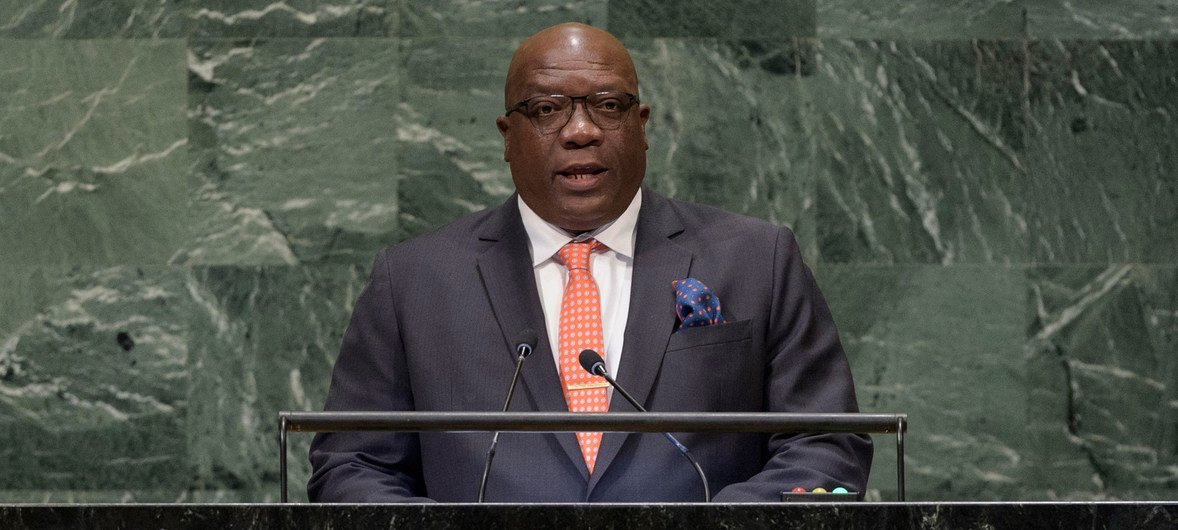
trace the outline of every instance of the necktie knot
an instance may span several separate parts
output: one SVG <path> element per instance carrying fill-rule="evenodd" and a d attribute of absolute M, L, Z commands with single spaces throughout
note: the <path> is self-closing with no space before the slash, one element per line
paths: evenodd
<path fill-rule="evenodd" d="M 558 252 L 568 271 L 581 270 L 588 272 L 590 267 L 590 256 L 594 252 L 604 248 L 603 244 L 594 239 L 582 241 L 575 241 L 567 243 Z"/>

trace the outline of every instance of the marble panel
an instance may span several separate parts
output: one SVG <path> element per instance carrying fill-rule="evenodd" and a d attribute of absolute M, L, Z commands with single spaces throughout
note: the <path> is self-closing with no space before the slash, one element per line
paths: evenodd
<path fill-rule="evenodd" d="M 1028 228 L 1031 261 L 1042 264 L 1139 262 L 1172 263 L 1178 260 L 1178 125 L 1178 102 L 1178 41 L 1038 41 L 1030 43 L 1028 61 L 1028 98 L 1029 140 L 1025 158 L 1028 173 L 1022 184 Z"/>
<path fill-rule="evenodd" d="M 188 2 L 181 0 L 19 0 L 0 3 L 0 37 L 29 38 L 174 38 L 186 36 Z"/>
<path fill-rule="evenodd" d="M 879 266 L 827 264 L 820 280 L 849 356 L 862 412 L 908 413 L 909 427 L 906 443 L 907 500 L 1009 500 L 1029 494 L 1023 486 L 1029 454 L 1023 439 L 1027 423 L 1027 378 L 1021 345 L 1025 335 L 1025 279 L 1021 270 L 997 266 Z M 896 456 L 894 436 L 877 435 L 875 457 L 869 484 L 869 499 L 895 500 Z"/>
<path fill-rule="evenodd" d="M 878 263 L 1016 263 L 1023 262 L 1026 213 L 1017 209 L 1019 184 L 1027 172 L 1022 104 L 1024 54 L 1021 43 L 994 41 L 853 41 L 823 40 L 818 43 L 817 79 L 813 86 L 815 136 L 818 143 L 818 238 L 822 261 L 833 262 Z"/>
<path fill-rule="evenodd" d="M 51 304 L 54 299 L 59 297 L 67 290 L 67 286 L 52 280 L 54 266 L 45 267 L 31 266 L 14 266 L 6 264 L 0 267 L 0 286 L 4 286 L 0 293 L 0 328 L 0 336 L 6 336 L 34 318 L 45 307 Z"/>
<path fill-rule="evenodd" d="M 810 47 L 791 41 L 728 41 L 708 39 L 626 39 L 638 69 L 642 100 L 653 108 L 647 126 L 649 145 L 646 184 L 668 195 L 766 219 L 776 223 L 790 225 L 796 231 L 807 259 L 816 256 L 814 233 L 813 144 L 802 110 L 809 102 L 802 87 L 812 79 Z"/>
<path fill-rule="evenodd" d="M 389 6 L 394 0 L 192 0 L 189 9 L 190 36 L 200 38 L 225 38 L 278 37 L 287 38 L 310 37 L 390 37 L 390 28 L 396 26 L 396 18 Z"/>
<path fill-rule="evenodd" d="M 0 478 L 0 490 L 178 490 L 187 481 L 185 439 L 188 380 L 188 289 L 183 271 L 161 267 L 120 266 L 106 269 L 47 267 L 22 275 L 42 284 L 44 292 L 35 303 L 37 311 L 26 311 L 0 335 L 0 458 L 5 463 Z"/>
<path fill-rule="evenodd" d="M 397 43 L 390 39 L 286 39 L 248 42 L 194 41 L 189 57 L 189 134 L 192 177 L 200 187 L 192 208 L 197 211 L 196 238 L 172 258 L 175 263 L 210 264 L 285 264 L 325 262 L 368 264 L 376 250 L 396 240 L 398 227 L 396 146 L 399 79 Z"/>
<path fill-rule="evenodd" d="M 972 1 L 916 0 L 822 0 L 817 3 L 817 35 L 822 38 L 887 39 L 907 39 L 920 40 L 973 38 L 982 39 L 1019 38 L 1024 36 L 1025 3 L 1037 0 L 994 0 Z"/>
<path fill-rule="evenodd" d="M 190 293 L 201 314 L 192 323 L 189 345 L 192 382 L 188 395 L 187 442 L 194 495 L 254 502 L 277 501 L 278 491 L 277 413 L 282 410 L 322 410 L 334 362 L 354 301 L 368 278 L 360 266 L 322 265 L 292 267 L 201 267 L 194 269 Z M 288 459 L 291 500 L 305 500 L 305 485 L 310 472 L 307 456 L 311 435 L 295 433 L 288 438 Z"/>
<path fill-rule="evenodd" d="M 1114 265 L 1104 266 L 1046 266 L 1028 270 L 1028 337 L 1025 350 L 1029 371 L 1029 440 L 1038 458 L 1032 462 L 1031 485 L 1047 498 L 1075 500 L 1171 500 L 1178 494 L 1178 270 L 1173 266 Z"/>
<path fill-rule="evenodd" d="M 553 0 L 400 0 L 399 5 L 399 31 L 396 36 L 409 37 L 431 37 L 446 36 L 472 38 L 526 37 L 544 28 L 563 22 L 579 22 L 604 28 L 606 21 L 608 0 L 579 0 L 574 2 Z"/>
<path fill-rule="evenodd" d="M 179 41 L 108 40 L 66 41 L 40 39 L 32 40 L 0 40 L 0 168 L 0 262 L 7 265 L 90 264 L 163 264 L 190 235 L 184 202 L 191 189 L 184 173 L 185 155 L 183 44 Z"/>
<path fill-rule="evenodd" d="M 1066 38 L 1089 39 L 1096 38 L 1141 39 L 1172 38 L 1178 36 L 1178 0 L 1120 0 L 1113 2 L 1098 0 L 1025 0 L 1027 7 L 1027 32 L 1031 38 Z"/>
<path fill-rule="evenodd" d="M 397 112 L 398 165 L 403 176 L 398 186 L 401 228 L 406 236 L 419 234 L 442 225 L 465 214 L 498 204 L 514 191 L 508 165 L 503 159 L 503 143 L 494 121 L 504 110 L 503 86 L 509 61 L 519 40 L 512 38 L 478 39 L 453 39 L 406 39 L 402 54 L 404 77 L 403 97 Z"/>
<path fill-rule="evenodd" d="M 665 37 L 711 37 L 735 39 L 780 39 L 792 37 L 813 37 L 815 33 L 815 0 L 732 0 L 724 2 L 701 0 L 610 0 L 608 29 L 620 37 L 644 38 Z"/>

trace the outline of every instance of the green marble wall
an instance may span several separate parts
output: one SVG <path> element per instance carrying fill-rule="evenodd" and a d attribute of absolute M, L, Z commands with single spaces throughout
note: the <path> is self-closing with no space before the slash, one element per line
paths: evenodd
<path fill-rule="evenodd" d="M 632 48 L 652 114 L 649 184 L 663 192 L 792 225 L 831 303 L 852 361 L 864 410 L 910 413 L 908 497 L 921 500 L 1173 499 L 1178 490 L 1178 0 L 994 0 L 949 3 L 926 0 L 591 1 L 258 0 L 1 0 L 0 16 L 0 380 L 0 501 L 265 501 L 277 498 L 276 410 L 320 408 L 342 330 L 376 250 L 503 199 L 512 189 L 494 125 L 508 56 L 521 37 L 558 21 L 579 20 L 612 30 Z M 869 496 L 894 495 L 894 448 L 881 436 Z M 294 482 L 305 481 L 307 436 L 293 436 Z"/>

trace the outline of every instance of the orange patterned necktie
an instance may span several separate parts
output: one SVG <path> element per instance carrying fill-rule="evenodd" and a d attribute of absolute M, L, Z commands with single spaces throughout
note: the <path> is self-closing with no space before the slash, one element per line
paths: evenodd
<path fill-rule="evenodd" d="M 604 356 L 604 346 L 599 293 L 590 271 L 590 257 L 592 252 L 605 248 L 600 242 L 592 239 L 582 242 L 569 242 L 558 251 L 569 273 L 562 300 L 559 325 L 560 369 L 565 399 L 571 412 L 607 412 L 607 390 L 608 384 L 603 378 L 589 374 L 580 366 L 579 355 L 582 350 L 591 349 Z M 576 435 L 588 470 L 592 474 L 602 437 L 602 432 L 577 432 Z"/>

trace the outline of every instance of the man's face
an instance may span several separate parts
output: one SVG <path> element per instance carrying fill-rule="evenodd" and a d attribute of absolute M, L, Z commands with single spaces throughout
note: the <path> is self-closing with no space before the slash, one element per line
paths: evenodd
<path fill-rule="evenodd" d="M 577 100 L 572 115 L 562 129 L 546 134 L 538 130 L 521 111 L 497 118 L 497 124 L 504 139 L 505 158 L 509 163 L 515 186 L 523 201 L 544 220 L 572 232 L 593 230 L 617 218 L 630 203 L 644 178 L 647 146 L 644 128 L 650 111 L 647 105 L 634 105 L 627 111 L 620 128 L 604 130 L 590 118 L 583 101 Z M 505 99 L 510 105 L 535 96 L 559 94 L 576 97 L 606 91 L 638 92 L 637 81 L 628 55 L 618 42 L 604 33 L 572 29 L 551 35 L 539 34 L 524 44 L 514 58 L 506 89 Z"/>

